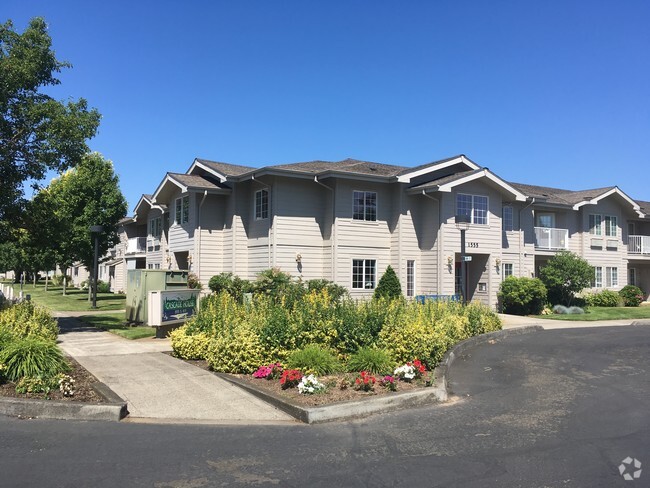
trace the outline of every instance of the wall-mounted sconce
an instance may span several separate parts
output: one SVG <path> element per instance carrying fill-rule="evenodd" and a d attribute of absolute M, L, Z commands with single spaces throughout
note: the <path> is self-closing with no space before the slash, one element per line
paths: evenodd
<path fill-rule="evenodd" d="M 171 256 L 169 252 L 167 250 L 166 253 L 166 257 L 165 259 L 168 264 L 172 263 L 171 262 Z"/>
<path fill-rule="evenodd" d="M 448 256 L 447 259 L 447 265 L 450 266 L 453 264 L 453 258 L 452 256 Z"/>
<path fill-rule="evenodd" d="M 295 259 L 296 263 L 301 263 L 302 259 L 302 257 L 300 253 L 297 253 Z"/>
<path fill-rule="evenodd" d="M 497 270 L 499 269 L 501 264 L 501 260 L 500 258 L 496 258 L 495 261 L 495 266 L 497 269 Z"/>

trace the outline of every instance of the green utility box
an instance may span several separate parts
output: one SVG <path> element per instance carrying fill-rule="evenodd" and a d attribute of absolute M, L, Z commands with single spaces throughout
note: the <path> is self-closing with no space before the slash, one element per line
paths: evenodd
<path fill-rule="evenodd" d="M 139 269 L 132 269 L 127 272 L 126 315 L 126 321 L 134 323 L 148 323 L 148 297 L 150 291 L 161 290 L 188 289 L 187 282 L 188 274 L 188 270 L 161 270 Z"/>

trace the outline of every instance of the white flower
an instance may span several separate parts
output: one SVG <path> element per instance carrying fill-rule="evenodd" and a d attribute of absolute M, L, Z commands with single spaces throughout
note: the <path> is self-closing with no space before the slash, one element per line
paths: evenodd
<path fill-rule="evenodd" d="M 395 369 L 394 374 L 398 378 L 406 380 L 410 380 L 415 378 L 416 374 L 415 367 L 407 365 L 403 365 Z"/>
<path fill-rule="evenodd" d="M 319 382 L 313 374 L 303 377 L 297 387 L 300 394 L 312 394 L 325 388 L 323 384 Z"/>

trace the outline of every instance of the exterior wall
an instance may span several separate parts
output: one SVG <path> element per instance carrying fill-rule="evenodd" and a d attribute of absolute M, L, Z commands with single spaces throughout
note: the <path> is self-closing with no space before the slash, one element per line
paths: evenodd
<path fill-rule="evenodd" d="M 192 193 L 189 194 L 189 215 L 188 222 L 184 223 L 175 222 L 175 209 L 176 199 L 183 196 L 179 190 L 173 193 L 168 203 L 169 215 L 168 248 L 171 253 L 188 251 L 192 251 L 194 247 L 193 239 L 195 230 L 197 226 L 197 199 L 199 195 Z"/>
<path fill-rule="evenodd" d="M 199 203 L 196 207 L 197 214 L 196 219 L 201 225 L 195 232 L 193 255 L 197 258 L 192 264 L 199 280 L 206 286 L 210 278 L 224 271 L 224 238 L 225 214 L 229 197 L 223 196 L 207 195 L 203 201 L 203 196 L 199 196 Z"/>

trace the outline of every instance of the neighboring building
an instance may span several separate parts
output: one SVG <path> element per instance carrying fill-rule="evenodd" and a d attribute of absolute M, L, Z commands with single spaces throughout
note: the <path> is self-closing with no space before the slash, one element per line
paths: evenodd
<path fill-rule="evenodd" d="M 616 187 L 582 191 L 570 191 L 508 182 L 462 155 L 412 168 L 349 159 L 338 162 L 317 161 L 255 168 L 196 159 L 185 174 L 168 173 L 152 195 L 142 195 L 132 218 L 121 221 L 121 240 L 107 266 L 113 290 L 125 290 L 126 269 L 187 269 L 196 274 L 205 287 L 212 275 L 227 271 L 251 280 L 261 271 L 275 266 L 305 280 L 324 277 L 348 288 L 354 298 L 369 297 L 388 264 L 395 268 L 407 297 L 422 294 L 453 295 L 460 290 L 460 233 L 455 224 L 456 214 L 468 215 L 471 221 L 466 234 L 467 254 L 472 256 L 467 268 L 468 298 L 496 307 L 498 286 L 505 276 L 533 276 L 559 249 L 568 249 L 587 259 L 597 270 L 593 289 L 606 288 L 617 290 L 630 282 L 650 291 L 650 203 L 633 200 Z"/>

